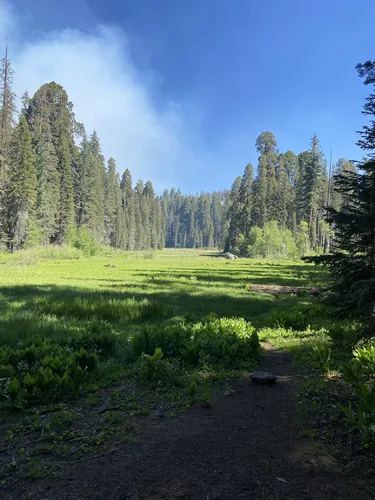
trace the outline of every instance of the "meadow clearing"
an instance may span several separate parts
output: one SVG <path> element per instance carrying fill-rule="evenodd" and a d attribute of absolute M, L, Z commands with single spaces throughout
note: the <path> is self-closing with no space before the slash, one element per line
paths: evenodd
<path fill-rule="evenodd" d="M 269 284 L 307 287 L 327 285 L 327 275 L 323 269 L 298 261 L 275 261 L 243 259 L 228 262 L 213 251 L 191 250 L 165 250 L 158 252 L 114 253 L 87 258 L 67 252 L 33 250 L 0 257 L 0 292 L 1 448 L 9 453 L 0 453 L 0 474 L 4 487 L 17 477 L 36 479 L 55 473 L 66 461 L 79 460 L 91 453 L 104 452 L 119 444 L 134 443 L 142 439 L 142 430 L 148 418 L 173 417 L 196 406 L 211 407 L 219 395 L 232 396 L 232 378 L 247 373 L 261 362 L 264 352 L 259 339 L 292 353 L 294 369 L 299 378 L 294 393 L 301 434 L 308 438 L 332 442 L 339 424 L 343 429 L 342 440 L 347 437 L 343 415 L 337 403 L 337 383 L 334 376 L 336 363 L 348 356 L 343 347 L 334 350 L 335 341 L 354 326 L 350 322 L 335 319 L 327 297 L 313 297 L 307 294 L 274 296 L 249 291 L 249 284 Z M 329 365 L 331 377 L 321 376 Z M 347 396 L 344 389 L 339 390 L 344 403 Z M 48 467 L 43 459 L 49 454 Z"/>

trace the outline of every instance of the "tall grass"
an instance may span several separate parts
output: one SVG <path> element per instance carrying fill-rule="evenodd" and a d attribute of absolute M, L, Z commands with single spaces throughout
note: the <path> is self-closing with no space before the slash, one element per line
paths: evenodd
<path fill-rule="evenodd" d="M 0 264 L 7 265 L 31 265 L 39 263 L 42 260 L 74 260 L 83 257 L 82 251 L 73 247 L 67 246 L 56 246 L 51 245 L 43 247 L 36 247 L 18 251 L 14 253 L 6 253 L 4 252 L 0 253 Z"/>

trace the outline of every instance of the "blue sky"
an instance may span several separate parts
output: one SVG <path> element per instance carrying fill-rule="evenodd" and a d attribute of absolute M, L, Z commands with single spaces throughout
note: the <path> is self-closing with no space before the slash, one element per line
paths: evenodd
<path fill-rule="evenodd" d="M 119 172 L 129 166 L 134 178 L 150 179 L 158 191 L 175 185 L 185 192 L 228 188 L 249 161 L 256 165 L 255 140 L 262 131 L 269 130 L 275 134 L 281 153 L 289 149 L 298 153 L 308 148 L 311 137 L 316 132 L 328 157 L 332 147 L 333 158 L 360 159 L 364 154 L 355 146 L 356 132 L 364 124 L 361 108 L 368 91 L 357 76 L 354 67 L 359 62 L 375 58 L 375 40 L 373 34 L 375 4 L 374 0 L 316 0 L 312 2 L 297 0 L 188 0 L 15 0 L 11 3 L 0 0 L 0 35 L 7 34 L 16 72 L 16 89 L 20 94 L 26 87 L 33 93 L 41 83 L 54 79 L 63 84 L 74 103 L 78 119 L 86 124 L 89 131 L 95 127 L 102 141 L 103 152 L 116 158 Z"/>

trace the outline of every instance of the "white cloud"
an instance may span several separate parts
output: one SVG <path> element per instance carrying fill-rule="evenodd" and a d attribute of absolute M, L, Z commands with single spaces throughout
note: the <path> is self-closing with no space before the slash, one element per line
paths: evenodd
<path fill-rule="evenodd" d="M 15 71 L 15 91 L 20 96 L 26 89 L 32 95 L 42 84 L 53 80 L 63 85 L 75 107 L 76 118 L 84 123 L 88 134 L 95 128 L 101 140 L 103 152 L 107 158 L 112 155 L 116 159 L 118 170 L 122 173 L 125 168 L 129 168 L 135 182 L 138 178 L 151 179 L 158 191 L 166 187 L 178 184 L 179 179 L 177 167 L 181 168 L 181 160 L 190 156 L 187 135 L 181 106 L 171 102 L 165 102 L 157 108 L 153 103 L 149 75 L 146 79 L 135 69 L 125 34 L 117 28 L 112 27 L 98 26 L 93 34 L 86 34 L 78 30 L 67 29 L 44 34 L 35 40 L 22 42 L 23 32 L 10 42 L 12 49 L 12 65 Z M 22 25 L 12 12 L 9 6 L 0 0 L 0 37 L 16 23 L 18 27 Z"/>

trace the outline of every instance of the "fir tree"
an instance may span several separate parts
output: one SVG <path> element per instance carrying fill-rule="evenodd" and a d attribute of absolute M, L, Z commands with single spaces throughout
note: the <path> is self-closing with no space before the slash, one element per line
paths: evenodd
<path fill-rule="evenodd" d="M 6 220 L 7 209 L 6 204 L 7 201 L 6 196 L 9 171 L 9 166 L 11 150 L 11 139 L 14 122 L 14 114 L 16 110 L 15 99 L 15 95 L 12 90 L 13 80 L 13 72 L 8 55 L 8 48 L 6 44 L 5 55 L 1 61 L 0 76 L 0 249 L 5 246 L 7 241 L 6 228 L 7 221 Z"/>
<path fill-rule="evenodd" d="M 274 220 L 277 213 L 277 195 L 276 191 L 277 187 L 276 173 L 277 157 L 278 152 L 277 145 L 274 135 L 270 132 L 263 132 L 258 138 L 256 142 L 256 149 L 260 154 L 258 166 L 258 177 L 255 190 L 254 213 L 254 220 L 255 224 L 261 226 L 267 221 Z"/>
<path fill-rule="evenodd" d="M 116 224 L 118 223 L 117 218 L 119 217 L 118 208 L 119 197 L 118 196 L 118 184 L 116 174 L 116 166 L 114 158 L 109 158 L 105 182 L 105 220 L 106 242 L 115 247 L 119 246 L 117 242 L 121 239 L 119 233 L 121 227 Z"/>
<path fill-rule="evenodd" d="M 239 220 L 239 231 L 247 237 L 253 222 L 252 217 L 254 203 L 253 192 L 253 181 L 254 173 L 252 165 L 249 163 L 246 167 L 242 178 L 239 193 L 239 214 L 238 212 Z"/>
<path fill-rule="evenodd" d="M 371 326 L 369 330 L 373 336 L 373 329 L 375 318 L 375 175 L 375 92 L 367 98 L 363 113 L 372 117 L 370 124 L 363 127 L 358 145 L 369 153 L 369 160 L 362 164 L 357 172 L 352 169 L 338 174 L 335 178 L 336 188 L 341 196 L 342 205 L 340 209 L 330 208 L 328 221 L 333 225 L 335 231 L 332 249 L 334 255 L 323 258 L 330 266 L 334 282 L 334 287 L 339 297 L 340 307 L 346 311 L 350 310 L 358 315 L 363 316 L 369 320 Z M 364 64 L 356 66 L 360 76 L 365 78 L 365 84 L 375 86 L 375 62 L 368 61 Z"/>
<path fill-rule="evenodd" d="M 129 169 L 126 169 L 123 175 L 120 186 L 122 195 L 122 211 L 125 223 L 124 224 L 124 228 L 125 238 L 122 247 L 128 250 L 134 250 L 136 247 L 136 231 L 135 212 L 135 208 L 136 204 L 135 195 L 132 185 L 132 178 Z"/>
<path fill-rule="evenodd" d="M 31 232 L 35 232 L 35 206 L 37 195 L 37 181 L 35 160 L 35 156 L 32 147 L 30 132 L 25 116 L 22 114 L 18 125 L 14 133 L 11 143 L 10 161 L 7 205 L 8 211 L 8 227 L 11 249 L 16 251 L 25 245 Z M 39 242 L 35 241 L 32 243 L 36 244 Z"/>
<path fill-rule="evenodd" d="M 226 251 L 232 248 L 236 248 L 238 244 L 238 240 L 240 232 L 239 221 L 239 217 L 240 207 L 239 198 L 240 188 L 242 180 L 242 176 L 238 176 L 232 186 L 229 196 L 229 205 L 227 211 L 227 216 L 229 223 L 227 240 L 225 246 Z"/>
<path fill-rule="evenodd" d="M 58 150 L 58 166 L 60 182 L 60 199 L 58 223 L 57 240 L 60 243 L 64 243 L 69 232 L 75 224 L 74 192 L 72 168 L 69 151 L 69 143 L 68 138 L 65 133 L 62 133 Z"/>
<path fill-rule="evenodd" d="M 60 174 L 58 168 L 58 161 L 51 140 L 47 135 L 39 134 L 34 137 L 34 148 L 36 155 L 37 187 L 36 221 L 41 233 L 41 243 L 45 245 L 56 239 L 57 235 L 59 219 L 60 195 Z"/>

